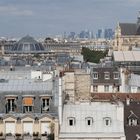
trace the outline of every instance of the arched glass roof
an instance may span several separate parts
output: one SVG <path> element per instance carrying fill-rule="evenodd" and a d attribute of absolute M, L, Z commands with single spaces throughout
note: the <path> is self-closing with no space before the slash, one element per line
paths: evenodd
<path fill-rule="evenodd" d="M 34 38 L 28 35 L 22 38 L 16 43 L 12 47 L 11 51 L 15 53 L 24 53 L 22 54 L 27 53 L 39 53 L 44 51 L 44 49 L 43 45 L 35 40 L 34 39 Z"/>

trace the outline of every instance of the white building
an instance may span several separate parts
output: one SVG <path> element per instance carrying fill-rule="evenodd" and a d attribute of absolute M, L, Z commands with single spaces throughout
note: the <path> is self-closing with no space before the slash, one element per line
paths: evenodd
<path fill-rule="evenodd" d="M 128 84 L 129 88 L 129 92 L 134 93 L 139 93 L 140 91 L 140 83 L 139 85 L 140 81 L 140 75 L 136 74 L 131 74 L 129 80 Z"/>
<path fill-rule="evenodd" d="M 63 109 L 62 119 L 62 123 L 60 126 L 60 130 L 59 139 L 62 140 L 78 140 L 82 139 L 95 140 L 125 140 L 124 125 L 124 108 L 122 103 L 120 102 L 112 104 L 113 103 L 107 102 L 103 102 L 99 101 L 101 102 L 91 102 L 89 103 L 87 102 L 71 104 L 64 104 Z"/>

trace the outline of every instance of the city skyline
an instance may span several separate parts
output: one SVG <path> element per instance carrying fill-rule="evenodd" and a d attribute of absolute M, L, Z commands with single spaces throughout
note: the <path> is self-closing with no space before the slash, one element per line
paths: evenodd
<path fill-rule="evenodd" d="M 22 1 L 16 0 L 0 0 L 0 14 L 1 22 L 0 20 L 1 29 L 0 36 L 11 37 L 18 37 L 23 36 L 27 34 L 37 37 L 62 34 L 65 32 L 72 32 L 70 31 L 79 32 L 82 30 L 87 29 L 93 31 L 95 35 L 98 29 L 107 28 L 112 28 L 114 29 L 118 22 L 136 22 L 138 14 L 140 1 L 138 0 L 120 0 L 116 1 L 112 0 L 73 0 L 69 1 L 63 0 L 26 0 Z M 129 10 L 133 8 L 135 10 Z"/>

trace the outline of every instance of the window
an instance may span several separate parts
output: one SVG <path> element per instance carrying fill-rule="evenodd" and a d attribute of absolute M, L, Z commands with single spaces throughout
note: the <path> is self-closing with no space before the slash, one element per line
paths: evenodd
<path fill-rule="evenodd" d="M 74 117 L 70 117 L 69 119 L 68 117 L 68 125 L 70 126 L 74 126 L 75 124 L 75 118 Z"/>
<path fill-rule="evenodd" d="M 105 85 L 104 87 L 104 91 L 107 92 L 109 92 L 109 85 Z"/>
<path fill-rule="evenodd" d="M 93 92 L 98 92 L 98 86 L 97 85 L 93 85 Z"/>
<path fill-rule="evenodd" d="M 93 74 L 93 79 L 98 79 L 98 74 L 99 73 L 95 72 Z"/>
<path fill-rule="evenodd" d="M 16 103 L 16 97 L 6 97 L 6 113 L 8 113 L 16 111 L 17 104 Z"/>
<path fill-rule="evenodd" d="M 111 118 L 107 117 L 105 119 L 104 117 L 104 122 L 105 126 L 110 126 L 111 124 Z"/>
<path fill-rule="evenodd" d="M 33 98 L 31 97 L 24 97 L 23 100 L 23 113 L 32 112 L 33 110 Z"/>
<path fill-rule="evenodd" d="M 87 117 L 86 120 L 86 125 L 88 126 L 92 126 L 93 122 L 93 118 L 91 117 Z"/>
<path fill-rule="evenodd" d="M 138 123 L 137 119 L 129 119 L 128 123 L 130 127 L 131 126 L 137 126 L 138 124 Z"/>
<path fill-rule="evenodd" d="M 114 79 L 119 79 L 119 73 L 118 72 L 114 72 Z"/>
<path fill-rule="evenodd" d="M 130 114 L 128 117 L 128 125 L 131 126 L 137 126 L 139 122 L 138 121 L 139 118 L 131 109 Z"/>
<path fill-rule="evenodd" d="M 42 111 L 47 112 L 45 111 L 49 111 L 50 102 L 50 98 L 48 97 L 42 97 Z"/>
<path fill-rule="evenodd" d="M 110 73 L 109 72 L 105 72 L 104 75 L 104 79 L 110 79 Z"/>

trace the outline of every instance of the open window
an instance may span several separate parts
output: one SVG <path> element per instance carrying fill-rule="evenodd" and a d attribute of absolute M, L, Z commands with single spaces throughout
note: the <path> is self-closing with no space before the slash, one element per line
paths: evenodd
<path fill-rule="evenodd" d="M 15 95 L 11 96 L 7 96 L 5 97 L 6 99 L 6 106 L 5 104 L 6 109 L 6 113 L 11 113 L 16 111 L 17 106 L 16 99 L 17 101 L 17 96 L 13 96 Z"/>
<path fill-rule="evenodd" d="M 41 112 L 48 112 L 50 109 L 50 103 L 51 97 L 49 96 L 44 95 L 46 96 L 41 96 Z"/>

